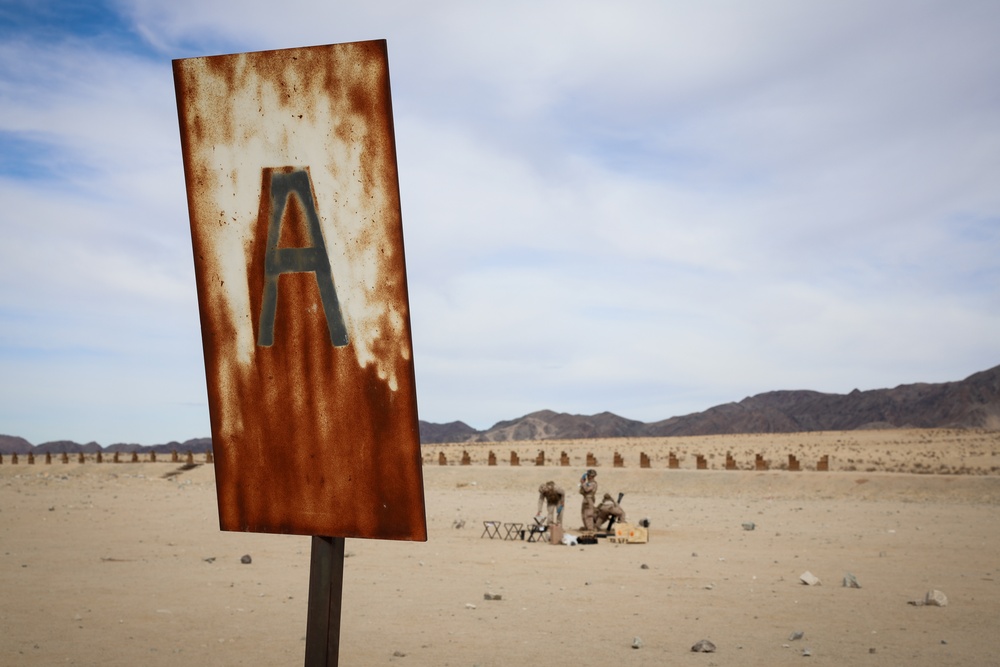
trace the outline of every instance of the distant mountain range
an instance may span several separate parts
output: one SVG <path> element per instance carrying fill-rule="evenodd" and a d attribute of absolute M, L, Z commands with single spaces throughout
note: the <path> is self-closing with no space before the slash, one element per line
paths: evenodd
<path fill-rule="evenodd" d="M 719 405 L 700 412 L 649 423 L 624 418 L 609 412 L 586 416 L 542 410 L 511 420 L 499 422 L 487 430 L 479 431 L 460 421 L 441 424 L 419 421 L 420 439 L 422 444 L 628 437 L 686 436 L 749 433 L 777 433 L 890 428 L 972 428 L 1000 430 L 1000 365 L 959 381 L 933 384 L 921 383 L 902 385 L 893 388 L 835 394 L 804 390 L 772 391 L 746 398 L 738 402 Z M 114 452 L 203 453 L 211 449 L 211 438 L 201 438 L 150 446 L 120 443 L 104 447 L 94 442 L 82 445 L 71 441 L 55 441 L 34 445 L 21 437 L 0 435 L 0 453 L 43 454 Z"/>
<path fill-rule="evenodd" d="M 71 441 L 53 441 L 34 445 L 23 438 L 19 437 L 0 434 L 0 453 L 5 454 L 17 453 L 19 455 L 30 453 L 39 454 L 49 453 L 54 454 L 69 453 L 73 454 L 81 452 L 85 454 L 108 453 L 118 452 L 131 454 L 132 452 L 143 453 L 155 452 L 159 454 L 175 452 L 185 454 L 189 451 L 195 454 L 200 454 L 211 450 L 212 446 L 211 438 L 198 438 L 188 440 L 182 443 L 174 441 L 164 444 L 146 446 L 135 444 L 119 443 L 104 447 L 95 442 L 81 444 Z"/>
<path fill-rule="evenodd" d="M 505 441 L 629 437 L 685 436 L 749 433 L 776 433 L 890 428 L 973 428 L 1000 430 L 1000 365 L 959 381 L 933 384 L 919 383 L 866 391 L 855 390 L 845 395 L 803 390 L 765 392 L 736 402 L 719 405 L 700 412 L 649 423 L 624 418 L 609 412 L 588 416 L 542 410 L 513 420 L 499 422 L 485 431 L 479 431 L 460 421 L 443 424 L 420 422 L 421 443 L 501 442 Z"/>

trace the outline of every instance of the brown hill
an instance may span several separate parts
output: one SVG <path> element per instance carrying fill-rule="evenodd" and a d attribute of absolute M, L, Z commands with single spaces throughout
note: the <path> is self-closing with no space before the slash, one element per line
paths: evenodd
<path fill-rule="evenodd" d="M 479 433 L 477 430 L 461 421 L 455 421 L 444 424 L 439 424 L 423 421 L 419 421 L 419 431 L 420 441 L 425 443 L 448 442 L 461 442 L 465 441 Z"/>
<path fill-rule="evenodd" d="M 32 444 L 23 438 L 15 436 L 4 435 L 0 435 L 0 453 L 11 454 L 25 455 L 33 450 Z"/>
<path fill-rule="evenodd" d="M 461 431 L 452 431 L 421 421 L 421 441 L 426 444 L 449 442 L 476 442 L 613 437 L 689 436 L 746 433 L 777 433 L 884 428 L 965 428 L 1000 429 L 1000 370 L 998 366 L 960 381 L 934 384 L 920 383 L 866 391 L 855 390 L 846 395 L 803 390 L 767 392 L 700 412 L 650 423 L 631 420 L 606 412 L 591 416 L 566 414 L 545 410 L 529 414 L 517 419 L 499 422 L 486 431 L 476 431 L 465 425 Z"/>
<path fill-rule="evenodd" d="M 70 453 L 75 454 L 81 452 L 88 454 L 92 454 L 102 450 L 102 448 L 95 441 L 84 445 L 71 441 L 62 440 L 60 441 L 52 441 L 40 444 L 33 447 L 33 453 L 38 454 L 50 453 L 55 454 Z"/>
<path fill-rule="evenodd" d="M 573 415 L 542 410 L 514 420 L 499 422 L 487 431 L 477 434 L 472 440 L 479 442 L 488 442 L 522 440 L 561 439 L 575 439 L 621 437 L 633 435 L 645 425 L 641 422 L 627 419 L 609 412 L 603 412 L 593 416 Z"/>

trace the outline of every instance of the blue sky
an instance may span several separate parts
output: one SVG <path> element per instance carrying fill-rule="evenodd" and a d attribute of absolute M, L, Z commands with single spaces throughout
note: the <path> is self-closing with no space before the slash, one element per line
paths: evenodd
<path fill-rule="evenodd" d="M 0 0 L 0 411 L 0 432 L 38 443 L 59 439 L 150 444 L 210 435 L 171 65 L 174 58 L 384 38 L 388 39 L 420 417 L 436 423 L 460 419 L 479 429 L 541 408 L 588 415 L 605 410 L 651 422 L 778 388 L 840 392 L 957 379 L 1000 363 L 1000 3 L 990 1 L 698 2 L 316 2 Z"/>

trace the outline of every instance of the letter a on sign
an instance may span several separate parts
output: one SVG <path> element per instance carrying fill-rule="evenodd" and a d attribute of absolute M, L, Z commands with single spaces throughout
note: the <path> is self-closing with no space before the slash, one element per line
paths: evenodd
<path fill-rule="evenodd" d="M 282 273 L 311 272 L 315 274 L 329 332 L 331 344 L 338 346 L 347 345 L 348 340 L 332 276 L 330 265 L 316 211 L 307 172 L 299 170 L 289 173 L 270 173 L 270 209 L 265 266 L 265 282 L 257 345 L 269 346 L 273 344 L 274 319 L 278 294 L 278 278 Z M 279 249 L 278 245 L 281 234 L 281 225 L 289 198 L 294 195 L 304 207 L 311 245 L 306 248 Z"/>
<path fill-rule="evenodd" d="M 409 313 L 386 47 L 384 40 L 178 60 L 173 63 L 201 321 L 221 528 L 229 530 L 425 541 L 426 528 Z"/>

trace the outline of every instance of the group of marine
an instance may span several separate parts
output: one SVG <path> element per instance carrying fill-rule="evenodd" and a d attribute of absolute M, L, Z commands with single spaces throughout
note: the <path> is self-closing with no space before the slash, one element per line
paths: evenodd
<path fill-rule="evenodd" d="M 599 530 L 610 520 L 609 527 L 615 522 L 626 523 L 626 514 L 610 493 L 605 493 L 600 504 L 596 500 L 598 490 L 597 471 L 589 468 L 580 479 L 579 492 L 582 497 L 581 515 L 582 519 L 582 530 L 592 532 Z M 562 527 L 562 516 L 566 498 L 565 491 L 552 481 L 547 481 L 538 488 L 539 493 L 537 515 L 538 519 L 547 516 L 547 526 L 557 525 Z M 544 509 L 548 510 L 546 514 L 542 514 Z"/>

